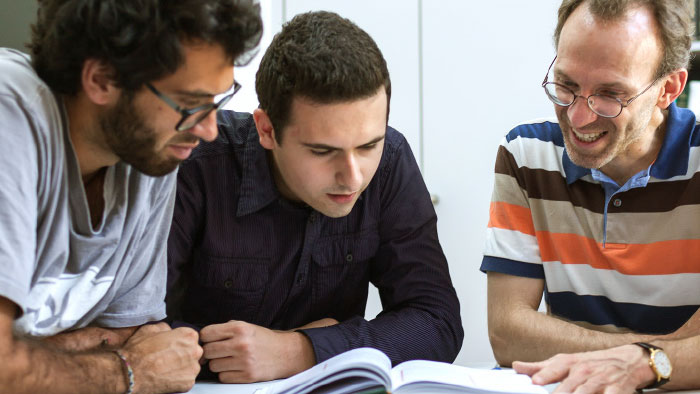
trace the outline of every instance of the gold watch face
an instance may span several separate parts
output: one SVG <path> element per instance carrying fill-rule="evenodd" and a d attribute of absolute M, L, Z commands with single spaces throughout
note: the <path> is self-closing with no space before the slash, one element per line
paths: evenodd
<path fill-rule="evenodd" d="M 660 350 L 655 350 L 651 356 L 653 363 L 654 367 L 659 375 L 663 378 L 667 379 L 670 377 L 672 369 L 671 363 L 666 353 Z"/>

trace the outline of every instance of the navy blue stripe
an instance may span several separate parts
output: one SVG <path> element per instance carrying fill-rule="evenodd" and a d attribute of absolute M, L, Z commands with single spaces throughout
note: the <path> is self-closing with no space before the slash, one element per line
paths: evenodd
<path fill-rule="evenodd" d="M 480 269 L 481 271 L 485 273 L 490 271 L 504 273 L 516 276 L 540 279 L 545 279 L 544 272 L 542 265 L 538 264 L 526 263 L 518 261 L 502 258 L 490 256 L 484 256 Z"/>
<path fill-rule="evenodd" d="M 552 142 L 558 146 L 563 147 L 564 143 L 562 134 L 558 124 L 547 121 L 545 122 L 530 124 L 523 124 L 516 127 L 509 132 L 506 136 L 507 143 L 519 137 L 526 138 L 534 138 L 546 142 Z"/>
<path fill-rule="evenodd" d="M 635 332 L 647 334 L 665 334 L 673 332 L 683 325 L 698 309 L 698 305 L 693 305 L 670 307 L 661 307 L 632 303 L 622 303 L 614 302 L 603 296 L 579 295 L 572 292 L 550 292 L 546 298 L 552 313 L 572 321 L 584 321 L 596 325 L 612 325 L 629 329 Z"/>

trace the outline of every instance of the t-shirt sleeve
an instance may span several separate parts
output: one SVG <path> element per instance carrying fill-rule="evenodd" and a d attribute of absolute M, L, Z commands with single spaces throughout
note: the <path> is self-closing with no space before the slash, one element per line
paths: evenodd
<path fill-rule="evenodd" d="M 151 321 L 161 320 L 165 318 L 165 295 L 167 271 L 167 239 L 171 224 L 173 208 L 175 199 L 176 171 L 155 182 L 161 185 L 152 190 L 153 199 L 150 211 L 150 216 L 138 246 L 132 251 L 133 255 L 129 268 L 119 288 L 119 295 L 113 299 L 108 308 L 95 320 L 93 324 L 106 327 L 124 327 L 141 325 Z"/>
<path fill-rule="evenodd" d="M 13 96 L 0 93 L 0 130 L 2 142 L 0 146 L 0 216 L 0 296 L 7 298 L 23 309 L 26 304 L 34 268 L 36 249 L 36 236 L 38 204 L 37 192 L 40 185 L 38 166 L 38 155 L 37 144 L 40 137 L 32 115 L 27 108 Z"/>
<path fill-rule="evenodd" d="M 498 149 L 495 167 L 494 186 L 489 212 L 489 218 L 483 259 L 480 269 L 484 272 L 494 271 L 519 276 L 534 278 L 545 278 L 535 228 L 533 222 L 527 190 L 527 180 L 521 176 L 520 167 L 517 157 L 525 152 L 520 145 L 520 137 L 508 141 L 505 137 Z"/>

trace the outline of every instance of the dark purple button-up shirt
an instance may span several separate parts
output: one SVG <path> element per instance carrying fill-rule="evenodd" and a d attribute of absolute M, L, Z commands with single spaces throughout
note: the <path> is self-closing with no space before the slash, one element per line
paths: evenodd
<path fill-rule="evenodd" d="M 383 154 L 376 174 L 349 214 L 340 218 L 329 218 L 307 206 L 284 199 L 276 188 L 265 150 L 261 146 L 250 114 L 221 111 L 218 118 L 219 138 L 211 143 L 202 143 L 180 167 L 174 219 L 169 239 L 168 309 L 170 319 L 181 320 L 196 326 L 240 320 L 273 329 L 288 330 L 325 317 L 337 318 L 339 325 L 301 330 L 311 340 L 318 363 L 352 348 L 367 346 L 377 348 L 388 355 L 393 364 L 412 359 L 426 359 L 452 362 L 461 348 L 463 337 L 459 304 L 437 236 L 435 211 L 409 145 L 401 134 L 388 127 Z M 383 310 L 375 319 L 367 321 L 364 317 L 370 281 L 379 289 Z"/>

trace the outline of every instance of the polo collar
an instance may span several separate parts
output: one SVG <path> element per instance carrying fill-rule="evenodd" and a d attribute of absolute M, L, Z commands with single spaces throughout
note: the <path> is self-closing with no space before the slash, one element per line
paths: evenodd
<path fill-rule="evenodd" d="M 662 146 L 656 159 L 650 167 L 650 176 L 659 179 L 667 179 L 681 175 L 685 175 L 688 169 L 688 163 L 691 144 L 691 139 L 694 129 L 696 118 L 693 112 L 687 109 L 682 108 L 678 108 L 674 102 L 668 108 L 668 116 L 666 120 L 666 132 Z M 591 174 L 591 170 L 587 168 L 581 167 L 573 163 L 564 148 L 562 161 L 567 183 L 570 184 L 587 175 Z"/>

